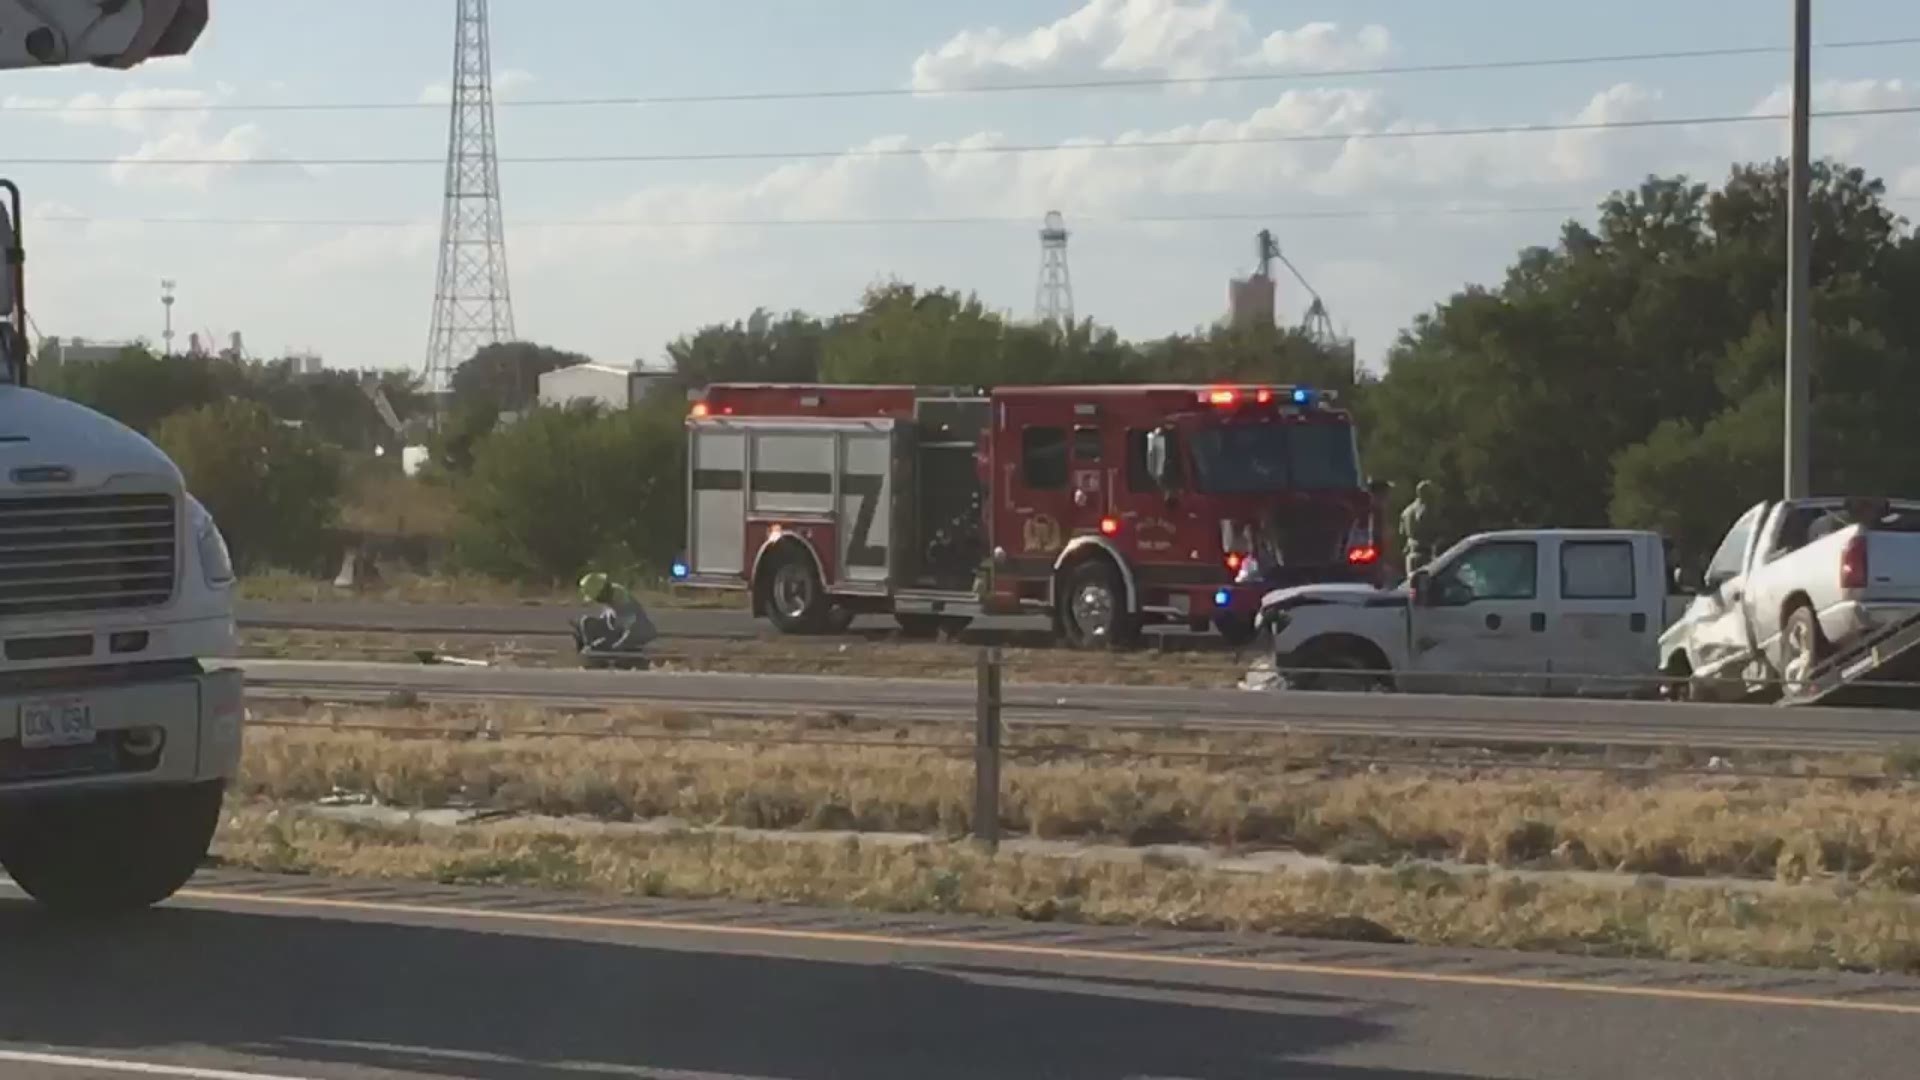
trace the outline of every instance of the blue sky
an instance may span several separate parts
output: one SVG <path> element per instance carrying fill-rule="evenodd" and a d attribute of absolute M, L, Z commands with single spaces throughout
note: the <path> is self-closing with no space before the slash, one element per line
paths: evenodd
<path fill-rule="evenodd" d="M 1327 70 L 1785 43 L 1787 4 L 1740 0 L 1756 18 L 1729 20 L 1727 0 L 1625 0 L 1604 6 L 1493 0 L 1312 3 L 1271 0 L 982 0 L 962 5 L 873 0 L 492 0 L 501 151 L 507 155 L 842 149 L 876 143 L 1041 143 L 1146 136 L 1321 134 L 1395 126 L 1455 126 L 1751 113 L 1784 83 L 1785 56 L 1393 76 L 1337 76 Z M 1078 310 L 1141 337 L 1194 328 L 1221 315 L 1227 278 L 1248 268 L 1258 220 L 1153 224 L 1115 220 L 1143 215 L 1266 214 L 1283 244 L 1372 362 L 1410 318 L 1468 282 L 1496 280 L 1517 248 L 1553 237 L 1556 213 L 1458 214 L 1459 209 L 1583 207 L 1653 171 L 1719 176 L 1731 161 L 1778 151 L 1778 126 L 1012 156 L 504 167 L 519 333 L 613 362 L 657 360 L 670 337 L 760 306 L 831 311 L 851 305 L 864 285 L 890 276 L 978 291 L 990 304 L 1025 316 L 1033 306 L 1039 217 L 1053 207 L 1068 215 Z M 41 332 L 99 338 L 158 337 L 158 279 L 178 279 L 180 330 L 244 331 L 255 353 L 313 348 L 335 365 L 418 366 L 424 350 L 434 270 L 441 168 L 121 165 L 9 165 L 35 207 L 32 309 Z M 191 59 L 123 73 L 83 70 L 12 74 L 0 94 L 13 157 L 225 160 L 443 155 L 443 108 L 314 113 L 201 110 L 200 105 L 425 101 L 448 76 L 453 0 L 215 0 L 215 23 Z M 1024 82 L 1230 72 L 1309 73 L 1297 80 L 1200 88 L 586 108 L 514 107 L 528 99 Z M 1821 102 L 1838 107 L 1920 104 L 1920 45 L 1818 53 Z M 1920 116 L 1822 123 L 1816 145 L 1874 169 L 1905 199 L 1920 200 Z M 1894 0 L 1822 0 L 1816 37 L 1824 41 L 1920 36 L 1920 11 Z M 881 217 L 1005 217 L 968 226 L 717 228 L 700 222 Z M 183 112 L 106 114 L 73 109 L 105 100 L 183 106 Z M 1398 210 L 1397 217 L 1301 219 L 1300 214 Z M 1287 284 L 1280 305 L 1296 318 L 1303 298 Z M 248 222 L 366 221 L 356 228 Z M 153 218 L 221 219 L 225 224 L 154 224 Z"/>

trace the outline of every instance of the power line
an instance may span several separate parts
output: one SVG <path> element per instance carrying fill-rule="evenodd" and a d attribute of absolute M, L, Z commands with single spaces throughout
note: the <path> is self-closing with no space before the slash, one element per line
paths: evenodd
<path fill-rule="evenodd" d="M 1606 121 L 1588 121 L 1444 128 L 1417 128 L 1213 137 L 1177 137 L 1094 143 L 920 146 L 788 151 L 777 150 L 500 156 L 500 165 L 563 165 L 705 163 L 789 160 L 844 160 L 917 157 L 1083 153 L 1213 147 L 1306 144 L 1357 141 L 1408 140 L 1704 127 L 1787 121 L 1786 113 L 1755 113 Z M 379 167 L 444 166 L 443 159 L 421 157 L 189 158 L 41 157 L 9 156 L 9 165 L 66 166 L 223 167 Z M 1821 119 L 1856 119 L 1920 114 L 1920 105 L 1834 110 L 1814 114 Z"/>
<path fill-rule="evenodd" d="M 1596 205 L 1494 205 L 1462 206 L 1380 207 L 1344 209 L 1105 215 L 1075 214 L 1076 222 L 1111 225 L 1129 225 L 1331 221 L 1404 218 L 1445 219 L 1542 215 L 1580 215 L 1594 212 Z M 1033 214 L 1010 215 L 695 219 L 551 219 L 510 222 L 508 227 L 516 230 L 749 228 L 756 229 L 964 227 L 1005 225 L 1031 227 Z M 427 219 L 323 218 L 135 217 L 52 214 L 32 217 L 32 222 L 55 224 L 132 224 L 162 226 L 237 228 L 400 229 L 430 230 L 434 223 Z M 1920 198 L 1895 196 L 1882 200 L 1891 204 L 1920 204 Z"/>
<path fill-rule="evenodd" d="M 1119 79 L 1040 81 L 931 89 L 898 86 L 839 89 L 804 89 L 503 100 L 494 103 L 498 109 L 645 107 L 766 102 L 953 97 L 1059 92 L 1079 93 L 1164 88 L 1260 84 L 1313 80 L 1510 71 L 1636 63 L 1685 61 L 1781 55 L 1792 51 L 1782 44 L 1554 57 L 1381 66 L 1366 68 L 1323 68 L 1283 72 L 1245 72 L 1200 76 L 1147 76 Z M 25 102 L 0 106 L 0 113 L 70 112 L 75 113 L 272 112 L 378 112 L 445 111 L 445 102 L 390 101 L 386 102 L 244 102 L 69 105 Z M 1920 45 L 1920 36 L 1835 41 L 1817 47 L 1824 51 L 1873 49 Z"/>

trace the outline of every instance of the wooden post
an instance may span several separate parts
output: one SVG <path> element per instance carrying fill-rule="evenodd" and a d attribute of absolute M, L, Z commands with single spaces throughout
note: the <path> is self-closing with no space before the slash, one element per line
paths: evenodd
<path fill-rule="evenodd" d="M 1001 655 L 997 646 L 979 650 L 976 667 L 975 784 L 973 822 L 973 836 L 990 851 L 997 850 L 1000 826 L 1001 679 Z"/>

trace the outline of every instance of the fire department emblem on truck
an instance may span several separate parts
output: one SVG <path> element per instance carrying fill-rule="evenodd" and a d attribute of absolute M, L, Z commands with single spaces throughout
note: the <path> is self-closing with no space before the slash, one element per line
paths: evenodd
<path fill-rule="evenodd" d="M 1027 519 L 1023 527 L 1023 540 L 1024 550 L 1028 552 L 1052 552 L 1061 545 L 1061 530 L 1057 521 L 1045 514 L 1037 514 Z"/>

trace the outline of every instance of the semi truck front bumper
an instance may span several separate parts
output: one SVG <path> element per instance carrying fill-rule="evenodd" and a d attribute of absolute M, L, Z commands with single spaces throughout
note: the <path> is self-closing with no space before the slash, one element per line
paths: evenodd
<path fill-rule="evenodd" d="M 81 685 L 0 695 L 0 797 L 110 786 L 192 783 L 230 778 L 238 767 L 244 714 L 242 674 L 231 669 L 96 686 Z"/>

